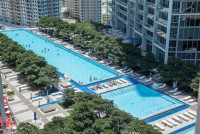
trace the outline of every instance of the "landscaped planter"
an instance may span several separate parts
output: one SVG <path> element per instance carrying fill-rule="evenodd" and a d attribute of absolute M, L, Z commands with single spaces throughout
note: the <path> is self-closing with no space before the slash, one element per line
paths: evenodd
<path fill-rule="evenodd" d="M 7 91 L 8 100 L 10 101 L 14 100 L 14 91 L 9 91 L 8 93 Z"/>
<path fill-rule="evenodd" d="M 3 84 L 3 94 L 6 94 L 7 93 L 7 89 L 8 85 L 7 84 Z"/>

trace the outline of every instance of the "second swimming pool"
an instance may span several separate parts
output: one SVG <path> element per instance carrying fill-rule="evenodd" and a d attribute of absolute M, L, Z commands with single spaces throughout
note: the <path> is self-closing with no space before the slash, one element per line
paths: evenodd
<path fill-rule="evenodd" d="M 119 89 L 109 92 L 101 94 L 102 97 L 106 99 L 113 100 L 117 107 L 123 110 L 140 119 L 145 119 L 155 115 L 174 108 L 183 105 L 183 103 L 173 98 L 161 93 L 151 89 L 148 87 L 141 84 L 136 84 L 138 85 L 133 85 Z"/>

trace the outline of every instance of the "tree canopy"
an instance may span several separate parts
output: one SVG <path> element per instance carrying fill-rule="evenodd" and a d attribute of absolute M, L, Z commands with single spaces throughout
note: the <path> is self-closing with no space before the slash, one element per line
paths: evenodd
<path fill-rule="evenodd" d="M 57 73 L 57 68 L 54 67 L 48 64 L 46 60 L 42 57 L 35 54 L 31 51 L 28 51 L 26 50 L 21 46 L 4 35 L 0 33 L 0 60 L 15 67 L 17 71 L 21 72 L 21 74 L 25 76 L 26 77 L 24 77 L 26 81 L 31 82 L 39 86 L 44 86 L 57 83 L 59 78 L 58 74 Z"/>
<path fill-rule="evenodd" d="M 66 89 L 65 96 L 70 98 L 65 98 L 65 101 L 73 101 L 73 104 L 70 104 L 70 106 L 72 110 L 70 112 L 70 116 L 64 117 L 66 118 L 60 117 L 54 117 L 52 121 L 46 124 L 45 125 L 43 129 L 38 129 L 38 134 L 53 134 L 57 133 L 62 134 L 115 134 L 127 133 L 128 134 L 132 133 L 149 134 L 160 134 L 160 132 L 159 131 L 154 129 L 151 125 L 147 124 L 144 120 L 139 120 L 135 118 L 129 114 L 114 107 L 113 102 L 108 100 L 102 99 L 100 96 L 96 95 L 92 95 L 88 93 L 76 93 L 70 92 L 74 90 L 69 91 L 67 91 L 71 89 Z M 34 126 L 33 128 L 28 127 L 31 129 L 35 130 Z M 21 125 L 20 127 L 17 129 L 21 129 Z M 69 104 L 70 103 L 63 103 L 65 104 Z"/>

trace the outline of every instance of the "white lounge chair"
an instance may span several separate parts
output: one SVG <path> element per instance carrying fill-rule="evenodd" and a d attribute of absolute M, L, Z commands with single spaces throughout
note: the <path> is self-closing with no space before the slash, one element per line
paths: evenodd
<path fill-rule="evenodd" d="M 175 121 L 171 119 L 167 119 L 167 121 L 171 123 L 175 126 L 177 126 L 178 125 L 176 121 L 175 123 Z"/>
<path fill-rule="evenodd" d="M 123 84 L 123 82 L 119 80 L 116 80 L 117 83 L 122 84 Z"/>
<path fill-rule="evenodd" d="M 186 121 L 189 121 L 189 118 L 181 114 L 178 114 L 177 116 Z"/>
<path fill-rule="evenodd" d="M 195 116 L 194 116 L 187 112 L 184 112 L 183 114 L 191 119 L 195 119 Z"/>
<path fill-rule="evenodd" d="M 176 88 L 174 89 L 169 91 L 169 93 L 174 93 L 178 91 L 178 88 Z"/>
<path fill-rule="evenodd" d="M 159 86 L 159 89 L 162 89 L 166 87 L 166 83 L 162 84 L 164 85 Z"/>
<path fill-rule="evenodd" d="M 182 100 L 186 101 L 192 98 L 191 96 L 186 96 L 188 97 L 184 97 Z"/>
<path fill-rule="evenodd" d="M 141 80 L 143 79 L 147 76 L 142 76 L 138 78 Z"/>
<path fill-rule="evenodd" d="M 175 116 L 173 116 L 172 119 L 179 123 L 182 123 L 181 119 L 179 117 Z"/>
<path fill-rule="evenodd" d="M 161 130 L 162 131 L 166 130 L 164 129 L 166 128 L 162 125 L 158 123 L 154 123 L 153 126 L 154 126 Z"/>
<path fill-rule="evenodd" d="M 153 79 L 151 77 L 143 82 L 148 83 L 152 81 L 152 80 Z"/>
<path fill-rule="evenodd" d="M 127 81 L 122 78 L 118 80 L 122 82 L 124 83 L 127 83 Z"/>
<path fill-rule="evenodd" d="M 133 73 L 133 70 L 130 71 L 125 74 L 129 75 Z"/>
<path fill-rule="evenodd" d="M 7 74 L 6 77 L 16 76 L 16 74 L 14 73 L 9 73 L 11 74 Z"/>
<path fill-rule="evenodd" d="M 196 101 L 195 99 L 190 99 L 186 102 L 191 103 L 192 103 Z"/>
<path fill-rule="evenodd" d="M 172 94 L 175 96 L 182 94 L 182 93 L 183 92 L 179 91 Z"/>
<path fill-rule="evenodd" d="M 128 69 L 123 71 L 125 73 L 132 71 L 131 70 L 131 68 Z"/>
<path fill-rule="evenodd" d="M 112 59 L 111 61 L 103 65 L 109 66 L 108 65 L 112 64 Z"/>
<path fill-rule="evenodd" d="M 126 66 L 121 70 L 123 71 L 128 69 L 128 66 Z"/>
<path fill-rule="evenodd" d="M 197 113 L 195 111 L 189 110 L 188 112 L 193 115 L 196 116 L 197 116 Z"/>
<path fill-rule="evenodd" d="M 13 80 L 18 78 L 16 75 L 14 76 L 8 77 L 9 80 Z"/>
<path fill-rule="evenodd" d="M 35 101 L 43 99 L 42 98 L 40 95 L 39 97 L 33 98 L 30 100 Z"/>
<path fill-rule="evenodd" d="M 165 125 L 169 126 L 171 129 L 173 126 L 173 124 L 165 120 L 160 121 Z"/>

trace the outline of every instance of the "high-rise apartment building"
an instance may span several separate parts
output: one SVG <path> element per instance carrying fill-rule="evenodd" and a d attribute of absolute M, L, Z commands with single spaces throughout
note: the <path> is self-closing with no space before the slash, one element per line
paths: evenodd
<path fill-rule="evenodd" d="M 13 23 L 21 25 L 30 26 L 34 26 L 37 21 L 42 17 L 49 16 L 47 17 L 60 18 L 60 0 L 0 0 L 0 19 L 6 21 L 10 23 Z"/>
<path fill-rule="evenodd" d="M 155 54 L 156 58 L 166 63 L 169 56 L 174 56 L 186 62 L 189 62 L 200 66 L 200 0 L 113 0 L 113 24 L 115 28 L 119 29 L 125 33 L 127 37 L 132 38 L 136 38 L 133 40 L 140 44 L 143 51 L 151 52 Z"/>
<path fill-rule="evenodd" d="M 102 0 L 66 0 L 65 3 L 66 6 L 70 16 L 71 16 L 81 21 L 91 21 L 99 23 L 101 23 L 101 18 L 102 20 L 101 13 Z"/>

